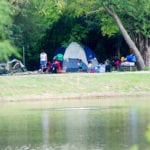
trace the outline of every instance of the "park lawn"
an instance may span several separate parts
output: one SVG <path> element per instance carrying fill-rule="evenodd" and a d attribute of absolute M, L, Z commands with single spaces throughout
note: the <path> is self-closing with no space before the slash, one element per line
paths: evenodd
<path fill-rule="evenodd" d="M 113 73 L 79 73 L 57 74 L 46 74 L 26 75 L 0 76 L 0 102 L 7 101 L 21 101 L 28 100 L 32 101 L 37 100 L 41 100 L 64 99 L 84 98 L 99 97 L 110 97 L 115 96 L 113 97 L 122 96 L 150 96 L 150 72 L 117 72 Z"/>

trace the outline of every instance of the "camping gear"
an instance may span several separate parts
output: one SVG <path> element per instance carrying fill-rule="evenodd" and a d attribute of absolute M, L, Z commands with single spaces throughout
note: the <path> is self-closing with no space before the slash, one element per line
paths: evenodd
<path fill-rule="evenodd" d="M 82 68 L 84 72 L 88 70 L 88 61 L 91 61 L 93 66 L 93 68 L 98 65 L 98 62 L 93 51 L 89 48 L 86 46 L 84 46 L 84 48 L 80 46 L 77 42 L 73 42 L 69 44 L 69 45 L 66 49 L 64 53 L 63 66 L 63 70 L 65 70 L 67 72 L 77 72 L 79 67 L 78 64 L 79 60 L 82 60 L 83 64 Z"/>
<path fill-rule="evenodd" d="M 52 65 L 51 63 L 50 71 L 48 72 L 53 73 L 57 73 L 58 72 L 58 68 L 57 64 L 53 63 Z"/>
<path fill-rule="evenodd" d="M 126 61 L 131 62 L 136 62 L 136 59 L 135 55 L 131 54 L 131 55 L 126 56 Z"/>

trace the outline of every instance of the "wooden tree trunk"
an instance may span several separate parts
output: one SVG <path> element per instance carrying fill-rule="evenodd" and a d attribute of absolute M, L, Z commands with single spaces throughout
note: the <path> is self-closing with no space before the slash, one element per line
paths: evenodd
<path fill-rule="evenodd" d="M 146 66 L 150 67 L 150 51 L 149 40 L 150 39 L 146 38 L 145 39 L 144 45 L 145 43 L 144 48 L 143 55 L 144 61 Z"/>
<path fill-rule="evenodd" d="M 143 70 L 145 67 L 144 59 L 143 58 L 140 52 L 131 38 L 124 27 L 121 21 L 116 13 L 111 10 L 108 6 L 104 5 L 105 10 L 113 17 L 123 36 L 128 45 L 130 49 L 137 58 L 137 66 L 139 70 Z"/>
<path fill-rule="evenodd" d="M 144 59 L 145 65 L 146 66 L 150 67 L 150 47 L 148 47 L 148 49 L 144 51 L 143 55 Z"/>

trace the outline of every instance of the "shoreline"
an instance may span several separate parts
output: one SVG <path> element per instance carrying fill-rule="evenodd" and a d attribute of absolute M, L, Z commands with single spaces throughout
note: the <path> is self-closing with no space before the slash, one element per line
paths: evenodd
<path fill-rule="evenodd" d="M 42 102 L 47 101 L 68 100 L 68 101 L 75 100 L 81 100 L 88 99 L 86 100 L 99 99 L 112 99 L 116 98 L 114 99 L 128 98 L 126 99 L 131 98 L 142 98 L 144 95 L 144 98 L 149 98 L 150 96 L 150 92 L 146 92 L 144 93 L 139 93 L 127 94 L 123 93 L 119 94 L 97 94 L 99 93 L 91 94 L 87 94 L 79 95 L 81 94 L 71 95 L 62 95 L 64 96 L 60 95 L 55 96 L 49 95 L 44 95 L 46 96 L 42 95 L 43 96 L 37 95 L 28 96 L 18 97 L 12 97 L 14 98 L 10 97 L 0 97 L 0 103 L 9 102 L 40 102 L 40 101 Z"/>

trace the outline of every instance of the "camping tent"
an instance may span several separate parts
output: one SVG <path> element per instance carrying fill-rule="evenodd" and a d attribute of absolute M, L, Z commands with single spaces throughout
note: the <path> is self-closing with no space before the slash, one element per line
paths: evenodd
<path fill-rule="evenodd" d="M 23 72 L 27 71 L 26 67 L 25 67 L 21 61 L 17 59 L 14 59 L 10 61 L 9 62 L 0 64 L 0 74 L 12 73 Z"/>
<path fill-rule="evenodd" d="M 83 70 L 87 71 L 88 61 L 91 61 L 94 66 L 98 65 L 98 62 L 93 51 L 92 53 L 92 49 L 91 51 L 86 45 L 83 49 L 77 42 L 73 42 L 71 43 L 70 43 L 68 47 L 66 49 L 64 55 L 63 65 L 63 69 L 67 71 L 68 72 L 74 72 L 78 71 L 78 64 L 79 60 L 82 60 L 83 64 Z"/>

